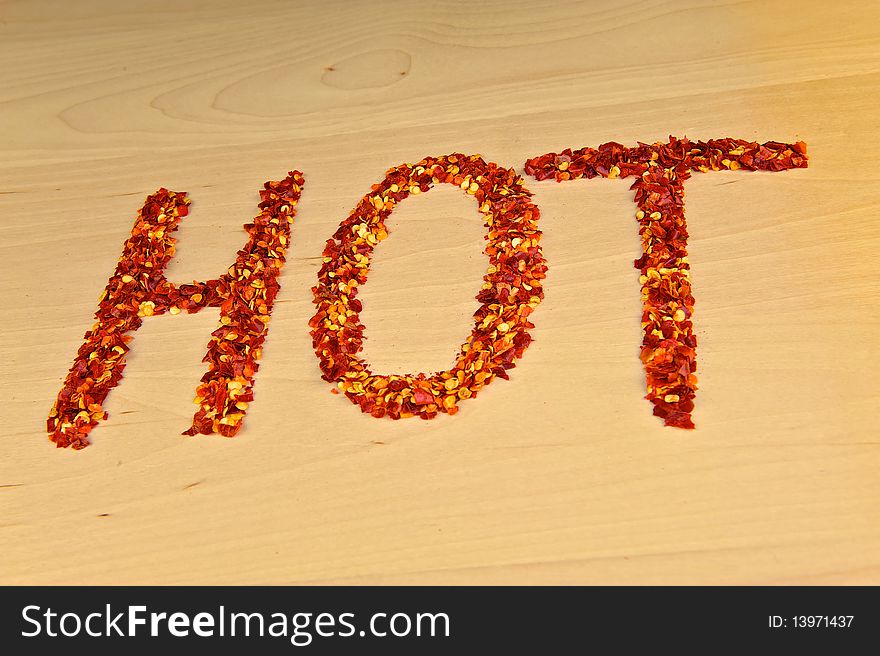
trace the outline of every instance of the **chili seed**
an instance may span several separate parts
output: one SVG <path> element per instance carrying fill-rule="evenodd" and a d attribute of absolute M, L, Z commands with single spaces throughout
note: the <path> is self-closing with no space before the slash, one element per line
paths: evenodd
<path fill-rule="evenodd" d="M 146 316 L 197 312 L 204 307 L 219 307 L 222 313 L 219 328 L 213 332 L 204 361 L 209 365 L 196 391 L 195 401 L 199 406 L 186 435 L 217 433 L 233 437 L 241 427 L 247 403 L 253 399 L 252 387 L 274 299 L 280 287 L 277 278 L 283 263 L 291 226 L 304 181 L 301 173 L 295 170 L 280 182 L 267 182 L 261 191 L 260 214 L 245 227 L 250 239 L 238 253 L 235 264 L 220 278 L 201 283 L 176 286 L 166 280 L 164 271 L 175 251 L 174 233 L 190 202 L 184 193 L 161 189 L 146 198 L 120 259 L 100 301 L 93 329 L 88 331 L 49 416 L 46 430 L 57 447 L 85 448 L 89 443 L 87 435 L 108 414 L 101 409 L 109 391 L 119 383 L 126 364 L 128 344 Z M 135 280 L 142 281 L 136 286 L 128 284 Z"/>
<path fill-rule="evenodd" d="M 654 414 L 664 419 L 666 425 L 693 429 L 691 414 L 697 384 L 696 341 L 691 320 L 694 305 L 686 247 L 688 234 L 684 214 L 684 182 L 693 171 L 750 170 L 777 171 L 807 167 L 806 144 L 773 142 L 759 143 L 729 138 L 695 142 L 671 137 L 668 141 L 628 148 L 616 142 L 605 143 L 597 148 L 566 149 L 559 153 L 550 153 L 527 160 L 525 172 L 539 180 L 554 178 L 558 181 L 598 177 L 632 177 L 643 248 L 643 255 L 634 262 L 641 275 L 643 310 L 642 318 L 643 340 L 640 356 L 646 371 L 647 397 L 654 405 Z"/>
<path fill-rule="evenodd" d="M 384 180 L 362 199 L 326 245 L 317 285 L 312 289 L 316 311 L 309 324 L 323 379 L 331 382 L 366 414 L 394 419 L 416 416 L 429 420 L 439 413 L 456 414 L 458 400 L 470 398 L 497 377 L 508 378 L 507 372 L 532 341 L 528 331 L 535 326 L 527 318 L 543 297 L 542 283 L 547 269 L 539 244 L 541 234 L 537 226 L 539 212 L 516 172 L 485 161 L 480 156 L 454 155 L 426 158 L 416 164 L 404 164 L 390 170 Z M 376 375 L 357 353 L 362 350 L 364 326 L 360 322 L 361 301 L 357 300 L 358 286 L 366 283 L 373 246 L 389 235 L 386 220 L 396 205 L 410 194 L 424 192 L 440 182 L 454 185 L 474 196 L 486 222 L 488 243 L 485 249 L 489 263 L 482 287 L 476 298 L 481 304 L 474 316 L 475 325 L 450 370 L 433 374 Z M 372 201 L 381 196 L 381 204 Z"/>

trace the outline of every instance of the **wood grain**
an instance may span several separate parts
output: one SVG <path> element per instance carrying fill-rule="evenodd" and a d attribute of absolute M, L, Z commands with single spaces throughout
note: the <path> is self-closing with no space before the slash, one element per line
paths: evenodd
<path fill-rule="evenodd" d="M 877 127 L 880 122 L 880 5 L 874 2 L 443 2 L 0 2 L 0 188 L 3 432 L 0 465 L 0 583 L 880 583 L 880 452 L 877 425 L 878 314 Z M 391 422 L 365 417 L 321 380 L 308 335 L 310 295 L 325 238 L 391 165 L 458 150 L 521 169 L 526 158 L 563 147 L 661 140 L 668 135 L 808 141 L 811 168 L 777 174 L 723 173 L 697 175 L 686 184 L 701 378 L 693 432 L 664 429 L 643 397 L 635 209 L 625 181 L 528 182 L 540 207 L 550 271 L 532 345 L 509 381 L 497 381 L 453 418 Z M 306 173 L 306 184 L 247 426 L 237 438 L 183 438 L 215 313 L 150 319 L 137 334 L 124 380 L 107 401 L 111 418 L 92 433 L 94 444 L 82 452 L 52 448 L 43 424 L 144 196 L 160 186 L 189 191 L 193 200 L 168 277 L 179 282 L 213 277 L 231 263 L 256 204 L 259 185 L 295 167 Z M 480 220 L 471 200 L 449 188 L 407 200 L 395 214 L 364 291 L 367 355 L 381 370 L 446 368 L 467 332 L 484 263 Z"/>

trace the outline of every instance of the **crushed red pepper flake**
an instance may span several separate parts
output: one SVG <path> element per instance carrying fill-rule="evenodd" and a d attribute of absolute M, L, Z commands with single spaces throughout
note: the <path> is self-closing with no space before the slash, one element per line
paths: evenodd
<path fill-rule="evenodd" d="M 687 251 L 687 230 L 684 212 L 684 182 L 693 171 L 703 172 L 723 170 L 778 171 L 807 167 L 806 143 L 800 142 L 789 144 L 772 141 L 763 144 L 730 138 L 694 142 L 670 136 L 668 143 L 643 144 L 630 148 L 612 141 L 596 148 L 566 149 L 559 153 L 550 153 L 527 160 L 524 171 L 539 180 L 554 178 L 558 181 L 597 177 L 614 178 L 636 177 L 633 185 L 643 253 L 633 264 L 640 270 L 643 307 L 642 326 L 644 334 L 640 357 L 646 369 L 647 397 L 654 405 L 653 413 L 664 420 L 665 425 L 683 428 L 695 428 L 691 417 L 697 385 L 696 342 L 692 321 L 694 304 Z"/>
<path fill-rule="evenodd" d="M 385 179 L 364 196 L 326 245 L 317 284 L 313 289 L 316 312 L 309 324 L 323 379 L 332 383 L 364 412 L 376 417 L 432 419 L 440 413 L 456 414 L 460 400 L 476 397 L 479 391 L 497 377 L 505 379 L 532 340 L 529 317 L 543 297 L 542 283 L 547 269 L 540 246 L 539 212 L 516 172 L 485 161 L 479 156 L 456 154 L 426 158 L 415 164 L 404 164 L 388 171 Z M 363 349 L 364 327 L 358 318 L 363 306 L 357 298 L 359 286 L 366 283 L 373 248 L 389 235 L 386 220 L 398 203 L 411 194 L 425 192 L 438 183 L 453 184 L 475 198 L 488 230 L 485 252 L 490 262 L 481 289 L 475 298 L 482 304 L 474 314 L 475 326 L 450 369 L 432 374 L 373 374 L 368 363 L 357 355 Z"/>
<path fill-rule="evenodd" d="M 59 447 L 85 448 L 89 443 L 87 435 L 108 413 L 102 408 L 109 391 L 120 382 L 133 333 L 141 326 L 143 317 L 165 314 L 194 313 L 205 307 L 220 307 L 219 327 L 212 333 L 204 360 L 209 367 L 195 393 L 198 408 L 186 435 L 219 433 L 230 438 L 239 431 L 253 393 L 254 376 L 257 371 L 275 297 L 280 287 L 278 276 L 283 265 L 297 203 L 304 183 L 302 173 L 293 170 L 284 180 L 266 182 L 261 192 L 260 213 L 245 228 L 250 238 L 226 273 L 217 279 L 176 286 L 166 280 L 164 270 L 176 251 L 174 234 L 190 203 L 185 193 L 161 189 L 146 198 L 115 270 L 100 298 L 94 326 L 87 333 L 47 420 L 48 437 Z"/>

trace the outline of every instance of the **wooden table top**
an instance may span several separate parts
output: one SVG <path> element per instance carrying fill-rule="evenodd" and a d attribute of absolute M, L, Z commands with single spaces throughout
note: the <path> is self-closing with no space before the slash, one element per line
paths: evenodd
<path fill-rule="evenodd" d="M 157 2 L 1 2 L 0 14 L 0 227 L 2 231 L 0 378 L 6 410 L 0 476 L 0 583 L 880 583 L 880 452 L 877 428 L 880 222 L 872 209 L 880 194 L 873 158 L 880 115 L 880 6 L 875 2 L 698 2 L 539 3 Z M 631 265 L 640 248 L 629 181 L 596 179 L 565 183 L 525 181 L 539 207 L 549 270 L 544 301 L 533 314 L 535 341 L 507 381 L 497 380 L 453 417 L 395 422 L 370 418 L 321 380 L 307 327 L 323 243 L 387 168 L 430 155 L 469 152 L 520 171 L 527 158 L 564 148 L 667 139 L 667 135 L 808 142 L 809 169 L 774 173 L 696 173 L 686 186 L 700 381 L 692 432 L 663 427 L 644 398 L 638 273 Z M 219 276 L 246 240 L 241 225 L 254 216 L 260 186 L 295 167 L 306 180 L 252 406 L 238 437 L 183 437 L 216 311 L 147 320 L 137 333 L 124 379 L 107 400 L 110 418 L 91 433 L 93 444 L 85 450 L 57 449 L 46 439 L 45 420 L 145 196 L 160 187 L 188 191 L 193 200 L 168 277 L 182 282 Z M 379 372 L 447 369 L 470 327 L 485 261 L 482 223 L 471 198 L 445 184 L 395 209 L 363 292 L 366 356 Z"/>

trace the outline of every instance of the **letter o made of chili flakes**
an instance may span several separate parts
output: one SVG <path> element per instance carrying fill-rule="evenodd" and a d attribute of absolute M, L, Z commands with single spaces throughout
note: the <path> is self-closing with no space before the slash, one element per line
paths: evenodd
<path fill-rule="evenodd" d="M 454 154 L 440 157 L 428 157 L 415 164 L 404 164 L 390 170 L 384 180 L 363 197 L 326 245 L 317 285 L 312 289 L 317 312 L 310 321 L 311 335 L 324 379 L 331 382 L 364 412 L 376 417 L 432 419 L 440 413 L 456 414 L 460 400 L 476 397 L 479 391 L 497 377 L 507 379 L 507 373 L 531 342 L 529 317 L 543 297 L 542 281 L 548 271 L 540 246 L 539 213 L 516 171 L 485 162 L 479 155 Z M 485 252 L 490 262 L 477 298 L 481 305 L 474 315 L 475 325 L 450 369 L 432 374 L 376 374 L 358 354 L 363 349 L 364 327 L 358 318 L 363 306 L 357 298 L 359 286 L 366 283 L 373 248 L 388 236 L 387 219 L 398 203 L 410 195 L 425 192 L 438 183 L 453 184 L 475 198 L 488 232 Z"/>

